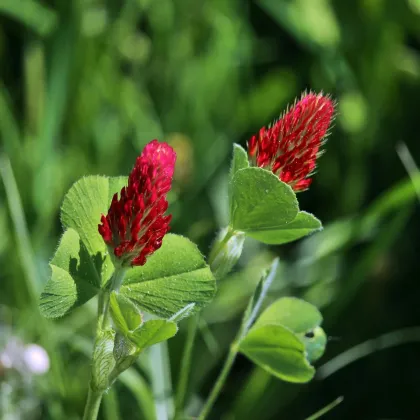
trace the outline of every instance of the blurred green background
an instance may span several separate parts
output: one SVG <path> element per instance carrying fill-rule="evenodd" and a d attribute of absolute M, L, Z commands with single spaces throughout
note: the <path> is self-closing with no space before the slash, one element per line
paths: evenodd
<path fill-rule="evenodd" d="M 56 323 L 42 320 L 37 308 L 38 295 L 48 276 L 48 262 L 60 237 L 59 207 L 65 192 L 75 180 L 87 174 L 126 175 L 143 146 L 154 137 L 171 143 L 179 155 L 175 186 L 171 197 L 172 231 L 192 238 L 206 255 L 216 230 L 227 222 L 227 176 L 233 141 L 245 145 L 248 137 L 273 119 L 306 88 L 329 93 L 338 101 L 338 115 L 311 189 L 299 195 L 301 207 L 322 219 L 326 230 L 287 246 L 267 248 L 250 241 L 235 272 L 221 284 L 216 302 L 205 310 L 194 357 L 188 409 L 192 413 L 207 394 L 261 269 L 275 255 L 281 256 L 281 266 L 270 298 L 293 293 L 321 307 L 330 339 L 326 354 L 318 363 L 318 375 L 308 386 L 284 384 L 240 357 L 213 412 L 212 419 L 303 419 L 341 395 L 345 401 L 325 416 L 332 419 L 418 419 L 420 332 L 418 261 L 420 222 L 417 193 L 420 187 L 415 161 L 419 160 L 420 34 L 420 0 L 95 0 L 0 0 L 0 352 L 12 338 L 45 346 L 51 360 L 51 370 L 43 377 L 9 371 L 0 365 L 0 415 L 2 419 L 79 419 L 83 410 L 89 376 L 89 362 L 96 310 L 94 301 Z M 127 372 L 104 399 L 101 419 L 154 419 L 146 360 Z M 170 341 L 173 380 L 176 385 L 185 329 Z"/>

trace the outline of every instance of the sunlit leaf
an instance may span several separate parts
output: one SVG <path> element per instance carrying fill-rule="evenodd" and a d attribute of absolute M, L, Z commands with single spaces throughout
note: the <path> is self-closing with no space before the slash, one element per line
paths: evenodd
<path fill-rule="evenodd" d="M 126 182 L 126 177 L 109 178 L 98 176 L 92 176 L 81 179 L 74 184 L 66 195 L 63 203 L 61 216 L 64 226 L 68 228 L 63 235 L 56 253 L 50 263 L 51 269 L 51 276 L 46 284 L 40 299 L 40 308 L 44 316 L 51 318 L 61 317 L 73 309 L 83 304 L 96 295 L 101 287 L 110 277 L 114 269 L 105 244 L 98 231 L 98 225 L 102 214 L 107 212 L 113 194 L 121 189 Z"/>
<path fill-rule="evenodd" d="M 322 320 L 322 316 L 318 309 L 311 304 L 303 300 L 292 297 L 285 297 L 279 299 L 270 305 L 259 317 L 255 325 L 257 326 L 261 326 L 269 324 L 282 325 L 296 333 L 304 333 L 313 329 L 321 324 Z"/>
<path fill-rule="evenodd" d="M 140 325 L 142 321 L 141 315 L 139 311 L 136 307 L 133 302 L 113 290 L 110 297 L 110 307 L 112 318 L 118 329 L 124 333 L 137 329 Z"/>
<path fill-rule="evenodd" d="M 238 170 L 248 168 L 249 166 L 248 156 L 246 151 L 239 145 L 234 143 L 233 148 L 233 156 L 231 165 L 230 174 L 231 180 L 235 174 Z"/>
<path fill-rule="evenodd" d="M 121 177 L 111 178 L 100 176 L 89 176 L 81 179 L 74 184 L 65 196 L 61 210 L 61 219 L 64 226 L 76 230 L 92 258 L 101 261 L 101 267 L 97 267 L 102 279 L 102 285 L 109 279 L 114 269 L 111 261 L 108 255 L 107 247 L 98 231 L 98 226 L 102 214 L 106 214 L 109 208 L 112 197 L 126 183 L 126 177 Z"/>
<path fill-rule="evenodd" d="M 235 174 L 231 183 L 232 198 L 231 209 L 231 224 L 233 229 L 243 231 L 249 235 L 256 234 L 270 230 L 275 230 L 294 220 L 298 212 L 298 204 L 294 193 L 290 186 L 282 182 L 272 173 L 263 169 L 254 167 L 240 170 Z"/>
<path fill-rule="evenodd" d="M 258 230 L 254 231 L 248 231 L 247 235 L 261 242 L 268 244 L 282 244 L 294 241 L 321 229 L 322 225 L 318 219 L 312 215 L 301 210 L 297 215 L 295 219 L 288 223 L 275 229 Z"/>
<path fill-rule="evenodd" d="M 127 271 L 124 283 L 119 292 L 131 299 L 140 307 L 146 311 L 165 318 L 173 316 L 188 305 L 194 303 L 194 311 L 198 310 L 213 299 L 216 289 L 216 282 L 202 255 L 195 244 L 188 239 L 179 235 L 169 234 L 164 237 L 162 247 L 152 255 L 144 266 L 135 267 Z"/>
<path fill-rule="evenodd" d="M 244 169 L 249 167 L 249 164 L 247 152 L 238 144 L 233 144 L 233 156 L 231 164 L 230 172 L 229 179 L 230 177 L 229 184 L 229 200 L 232 213 L 233 200 L 232 199 L 232 181 L 234 176 L 238 170 Z"/>
<path fill-rule="evenodd" d="M 259 327 L 254 325 L 240 345 L 240 351 L 255 363 L 273 375 L 281 379 L 289 382 L 302 383 L 310 381 L 314 377 L 315 370 L 309 363 L 305 356 L 305 348 L 301 340 L 298 339 L 295 334 L 286 328 L 280 325 L 266 325 Z"/>
<path fill-rule="evenodd" d="M 55 318 L 63 316 L 71 310 L 83 304 L 97 294 L 100 288 L 100 279 L 97 269 L 100 264 L 100 260 L 93 260 L 86 249 L 77 232 L 72 229 L 67 229 L 63 235 L 57 250 L 53 258 L 50 263 L 51 271 L 51 276 L 46 284 L 40 299 L 40 309 L 44 316 L 51 318 Z"/>
<path fill-rule="evenodd" d="M 160 320 L 152 320 L 144 322 L 144 324 L 135 331 L 129 335 L 130 340 L 137 346 L 138 351 L 142 351 L 144 349 L 160 342 L 168 339 L 174 336 L 177 332 L 178 328 L 175 322 L 164 320 L 158 319 Z"/>
<path fill-rule="evenodd" d="M 255 327 L 260 327 L 266 325 L 280 325 L 285 327 L 292 331 L 304 344 L 308 361 L 312 362 L 320 358 L 324 353 L 327 341 L 326 335 L 324 331 L 320 326 L 322 322 L 322 315 L 315 306 L 303 300 L 292 297 L 285 297 L 279 299 L 272 304 L 264 311 L 256 322 Z"/>

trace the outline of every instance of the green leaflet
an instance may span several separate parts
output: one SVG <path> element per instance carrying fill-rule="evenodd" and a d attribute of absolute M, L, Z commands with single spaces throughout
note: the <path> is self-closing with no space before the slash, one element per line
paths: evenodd
<path fill-rule="evenodd" d="M 296 298 L 285 297 L 277 300 L 264 311 L 240 344 L 240 350 L 256 363 L 272 374 L 284 380 L 291 382 L 307 382 L 313 377 L 315 370 L 309 363 L 318 359 L 324 353 L 327 339 L 325 333 L 321 327 L 322 317 L 318 309 L 309 303 Z"/>
<path fill-rule="evenodd" d="M 168 320 L 156 319 L 158 320 L 150 320 L 143 323 L 142 326 L 132 333 L 130 333 L 128 337 L 136 346 L 138 351 L 141 352 L 146 348 L 163 341 L 167 340 L 172 337 L 177 333 L 178 328 L 176 323 Z"/>
<path fill-rule="evenodd" d="M 142 321 L 142 317 L 139 311 L 132 301 L 128 299 L 114 291 L 110 294 L 110 309 L 112 318 L 118 330 L 125 334 L 126 334 L 130 331 L 134 331 L 141 325 Z"/>
<path fill-rule="evenodd" d="M 301 383 L 310 381 L 314 377 L 315 370 L 309 363 L 305 356 L 305 349 L 303 343 L 288 329 L 280 325 L 264 325 L 260 327 L 256 326 L 252 328 L 244 339 L 240 342 L 240 351 L 258 365 L 270 373 L 279 378 L 288 382 Z"/>
<path fill-rule="evenodd" d="M 57 250 L 53 258 L 50 263 L 51 271 L 51 277 L 47 282 L 40 298 L 40 309 L 44 316 L 48 318 L 54 318 L 61 317 L 74 308 L 83 304 L 97 294 L 100 288 L 100 279 L 96 267 L 100 264 L 100 260 L 92 259 L 76 231 L 72 229 L 66 230 L 61 239 Z"/>
<path fill-rule="evenodd" d="M 216 283 L 214 277 L 197 247 L 188 239 L 179 235 L 167 234 L 164 238 L 162 247 L 152 255 L 144 266 L 131 268 L 127 273 L 125 281 L 121 288 L 120 293 L 131 299 L 141 308 L 146 311 L 165 318 L 171 317 L 191 303 L 195 303 L 194 312 L 212 300 L 216 291 Z"/>
<path fill-rule="evenodd" d="M 47 282 L 40 298 L 40 309 L 44 316 L 51 318 L 55 318 L 63 316 L 71 310 L 83 304 L 97 294 L 101 287 L 110 277 L 114 269 L 107 248 L 98 231 L 101 214 L 106 214 L 113 194 L 120 190 L 126 182 L 126 177 L 109 178 L 100 176 L 89 176 L 76 182 L 65 196 L 62 208 L 61 218 L 64 225 L 67 229 L 62 236 L 57 250 L 50 263 L 51 269 L 51 277 Z"/>
<path fill-rule="evenodd" d="M 315 306 L 303 300 L 292 297 L 283 297 L 271 304 L 261 315 L 254 326 L 260 326 L 270 324 L 282 325 L 292 331 L 303 343 L 305 347 L 307 359 L 311 362 L 315 361 L 321 357 L 325 350 L 327 339 L 324 331 L 320 326 L 323 319 L 321 314 Z"/>
<path fill-rule="evenodd" d="M 295 194 L 290 186 L 279 180 L 277 176 L 265 169 L 253 167 L 248 167 L 246 152 L 239 146 L 235 146 L 234 155 L 230 176 L 230 222 L 232 229 L 245 232 L 246 235 L 266 244 L 284 244 L 298 239 L 322 228 L 321 222 L 311 214 L 299 210 L 297 199 Z"/>
<path fill-rule="evenodd" d="M 230 179 L 231 181 L 238 170 L 248 168 L 249 166 L 248 156 L 246 151 L 239 145 L 234 143 L 233 148 L 233 156 L 231 164 L 230 173 Z"/>
<path fill-rule="evenodd" d="M 255 326 L 260 326 L 270 324 L 283 325 L 295 333 L 305 333 L 312 330 L 317 327 L 322 323 L 322 315 L 315 306 L 303 300 L 292 297 L 284 297 L 277 300 L 273 303 L 261 314 L 256 323 Z"/>
<path fill-rule="evenodd" d="M 61 210 L 61 220 L 64 226 L 76 230 L 92 258 L 100 260 L 100 266 L 97 266 L 97 270 L 101 274 L 102 284 L 105 284 L 112 274 L 114 268 L 108 253 L 107 247 L 98 231 L 98 226 L 102 214 L 107 214 L 112 197 L 117 192 L 127 183 L 127 177 L 120 177 L 110 178 L 102 176 L 89 176 L 81 179 L 74 184 L 65 196 Z"/>
<path fill-rule="evenodd" d="M 134 363 L 140 353 L 148 347 L 170 338 L 174 336 L 178 329 L 176 322 L 169 320 L 160 319 L 147 321 L 143 323 L 140 313 L 132 301 L 117 292 L 113 291 L 110 297 L 110 308 L 113 321 L 118 331 L 115 337 L 114 347 L 113 352 L 116 363 L 116 370 L 117 374 L 125 370 Z M 189 307 L 183 309 L 177 316 L 182 317 L 183 313 L 188 312 Z M 116 376 L 114 371 L 113 377 L 111 382 Z"/>
<path fill-rule="evenodd" d="M 116 363 L 115 370 L 111 373 L 110 382 L 113 382 L 118 375 L 132 365 L 141 353 L 149 347 L 173 337 L 178 332 L 177 322 L 181 320 L 184 316 L 188 316 L 190 310 L 193 308 L 194 304 L 189 305 L 168 320 L 162 319 L 149 320 L 137 325 L 135 329 L 131 328 L 139 321 L 138 312 L 133 303 L 127 304 L 129 300 L 114 292 L 111 295 L 110 303 L 112 316 L 114 323 L 118 330 L 115 336 L 113 353 Z M 130 319 L 135 322 L 130 323 Z"/>
<path fill-rule="evenodd" d="M 61 220 L 64 226 L 75 229 L 79 234 L 91 255 L 94 255 L 99 252 L 106 253 L 106 246 L 101 236 L 98 232 L 98 225 L 102 214 L 106 214 L 110 204 L 109 195 L 109 183 L 107 178 L 102 176 L 88 176 L 79 180 L 73 185 L 65 196 L 61 210 Z"/>
<path fill-rule="evenodd" d="M 231 224 L 233 229 L 243 231 L 248 234 L 248 232 L 264 231 L 276 229 L 292 221 L 296 216 L 298 212 L 298 204 L 294 193 L 290 186 L 282 182 L 272 173 L 264 169 L 252 167 L 239 170 L 235 173 L 231 182 L 231 189 L 232 193 L 231 202 Z"/>
<path fill-rule="evenodd" d="M 291 242 L 301 238 L 309 234 L 322 229 L 322 224 L 316 217 L 311 214 L 301 210 L 297 215 L 295 219 L 288 223 L 275 229 L 257 230 L 253 231 L 251 230 L 247 232 L 247 235 L 266 244 L 277 244 L 277 245 Z"/>

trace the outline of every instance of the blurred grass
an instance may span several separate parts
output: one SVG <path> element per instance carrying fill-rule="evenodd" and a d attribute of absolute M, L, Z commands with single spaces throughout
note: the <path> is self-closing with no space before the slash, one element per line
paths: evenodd
<path fill-rule="evenodd" d="M 249 240 L 237 270 L 226 281 L 213 307 L 207 309 L 194 359 L 189 405 L 192 413 L 208 391 L 221 357 L 234 333 L 238 317 L 257 278 L 256 273 L 276 254 L 281 256 L 281 266 L 270 299 L 286 294 L 300 295 L 322 307 L 329 335 L 341 338 L 331 342 L 323 362 L 372 337 L 419 324 L 417 255 L 420 226 L 416 196 L 420 180 L 415 170 L 408 176 L 395 148 L 402 141 L 418 163 L 418 100 L 420 89 L 420 8 L 417 0 L 374 0 L 364 1 L 320 0 L 218 0 L 202 3 L 191 0 L 37 0 L 0 0 L 0 147 L 2 175 L 0 186 L 0 303 L 12 311 L 11 331 L 25 339 L 51 345 L 50 355 L 59 374 L 49 375 L 33 387 L 40 404 L 39 419 L 78 419 L 83 408 L 88 376 L 87 369 L 93 328 L 94 302 L 44 329 L 38 323 L 36 291 L 48 277 L 48 261 L 62 232 L 58 216 L 63 193 L 81 176 L 92 173 L 114 175 L 127 173 L 145 143 L 156 137 L 171 143 L 179 153 L 175 187 L 171 197 L 173 231 L 190 236 L 206 254 L 217 228 L 226 221 L 226 179 L 232 142 L 245 143 L 251 134 L 273 119 L 304 89 L 324 90 L 338 100 L 338 117 L 310 191 L 299 196 L 302 208 L 316 214 L 325 223 L 325 230 L 295 244 L 267 249 Z M 314 381 L 307 387 L 293 387 L 269 377 L 240 358 L 212 418 L 304 418 L 343 394 L 346 401 L 325 417 L 341 419 L 395 417 L 412 419 L 418 395 L 416 375 L 409 372 L 418 354 L 418 344 L 412 343 L 361 360 L 322 381 Z M 126 373 L 107 397 L 101 415 L 107 419 L 130 418 L 151 419 L 154 415 L 146 360 L 141 360 L 139 366 Z M 174 385 L 186 330 L 182 327 L 179 335 L 170 342 Z"/>

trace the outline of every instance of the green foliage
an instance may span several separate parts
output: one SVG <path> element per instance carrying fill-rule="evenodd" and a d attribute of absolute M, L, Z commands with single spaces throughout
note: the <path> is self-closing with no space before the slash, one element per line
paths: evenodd
<path fill-rule="evenodd" d="M 125 177 L 111 178 L 91 176 L 82 179 L 74 184 L 65 197 L 62 209 L 62 222 L 68 228 L 63 237 L 55 256 L 51 262 L 52 274 L 41 297 L 40 304 L 43 315 L 52 318 L 63 316 L 72 309 L 84 303 L 96 294 L 112 275 L 113 267 L 106 245 L 98 232 L 98 223 L 101 215 L 107 212 L 112 196 L 119 191 L 126 181 Z M 194 304 L 196 310 L 203 306 L 213 298 L 216 288 L 215 280 L 203 257 L 195 245 L 186 238 L 175 235 L 166 235 L 161 248 L 151 257 L 145 266 L 132 268 L 127 272 L 117 306 L 117 297 L 113 294 L 111 308 L 117 326 L 124 331 L 128 329 L 137 322 L 133 304 L 129 305 L 129 299 L 137 303 L 140 308 L 162 317 L 170 317 L 183 310 L 187 305 Z"/>
<path fill-rule="evenodd" d="M 195 244 L 185 237 L 172 234 L 168 234 L 164 238 L 161 248 L 152 255 L 144 266 L 134 267 L 128 271 L 120 293 L 134 301 L 139 307 L 146 311 L 165 318 L 171 317 L 191 303 L 195 303 L 194 312 L 205 305 L 215 296 L 216 286 L 214 278 L 202 255 Z"/>
<path fill-rule="evenodd" d="M 233 154 L 230 171 L 230 181 L 232 181 L 234 176 L 237 172 L 239 170 L 244 169 L 249 167 L 249 164 L 247 152 L 239 145 L 234 143 L 233 148 Z"/>
<path fill-rule="evenodd" d="M 21 4 L 13 0 L 3 0 L 0 4 L 0 12 L 10 16 L 11 17 L 16 19 L 40 35 L 46 35 L 50 34 L 57 24 L 57 14 L 36 1 L 30 0 L 25 0 L 24 6 Z"/>
<path fill-rule="evenodd" d="M 85 303 L 99 292 L 101 283 L 97 268 L 100 261 L 92 259 L 80 237 L 74 229 L 69 228 L 65 232 L 62 237 L 57 250 L 53 258 L 50 263 L 51 275 L 40 298 L 40 308 L 43 315 L 49 318 L 55 318 L 63 316 L 71 310 Z"/>
<path fill-rule="evenodd" d="M 110 297 L 110 307 L 112 318 L 118 330 L 122 332 L 123 334 L 127 334 L 128 332 L 136 330 L 142 323 L 142 318 L 141 314 L 135 305 L 128 299 L 116 292 L 112 290 Z"/>
<path fill-rule="evenodd" d="M 140 354 L 144 349 L 162 341 L 166 340 L 174 336 L 178 330 L 177 325 L 173 320 L 165 320 L 159 319 L 142 322 L 142 318 L 139 311 L 132 301 L 117 292 L 113 291 L 110 297 L 110 307 L 113 321 L 121 334 L 135 345 L 135 355 Z M 122 357 L 118 356 L 118 360 Z"/>
<path fill-rule="evenodd" d="M 233 210 L 232 190 L 233 186 L 233 179 L 238 170 L 244 169 L 249 167 L 249 164 L 247 152 L 238 144 L 233 144 L 233 154 L 231 162 L 229 177 L 229 194 L 230 214 L 232 214 Z"/>
<path fill-rule="evenodd" d="M 295 333 L 305 333 L 312 330 L 320 325 L 322 321 L 322 317 L 318 309 L 309 303 L 297 298 L 289 297 L 285 297 L 279 299 L 270 305 L 259 317 L 255 325 L 257 326 L 261 326 L 269 324 L 278 324 L 286 327 Z"/>
<path fill-rule="evenodd" d="M 284 297 L 271 304 L 261 315 L 256 322 L 256 326 L 270 325 L 274 324 L 283 326 L 289 329 L 299 337 L 305 346 L 306 354 L 307 359 L 311 362 L 315 361 L 321 357 L 324 353 L 327 341 L 326 334 L 320 326 L 322 322 L 322 315 L 316 307 L 303 300 L 291 297 Z"/>
<path fill-rule="evenodd" d="M 63 235 L 55 255 L 50 264 L 51 268 L 51 276 L 46 285 L 40 299 L 40 307 L 43 315 L 49 318 L 55 318 L 63 316 L 71 310 L 83 304 L 97 294 L 100 289 L 112 275 L 113 267 L 106 245 L 98 232 L 98 226 L 101 214 L 107 212 L 113 194 L 120 190 L 127 180 L 123 177 L 111 178 L 96 176 L 90 176 L 81 179 L 72 186 L 64 199 L 61 216 L 63 224 L 67 229 Z"/>
<path fill-rule="evenodd" d="M 298 212 L 298 204 L 295 195 L 290 186 L 280 181 L 275 175 L 270 172 L 260 168 L 246 168 L 236 172 L 232 180 L 232 185 L 231 224 L 233 229 L 243 231 L 248 235 L 276 229 L 292 221 L 296 216 Z"/>
<path fill-rule="evenodd" d="M 305 356 L 305 348 L 302 342 L 288 329 L 280 325 L 265 325 L 261 327 L 254 326 L 241 343 L 240 350 L 255 363 L 273 375 L 286 381 L 300 383 L 307 382 L 313 378 L 315 370 L 309 363 Z"/>
<path fill-rule="evenodd" d="M 244 354 L 264 369 L 283 380 L 291 382 L 308 382 L 313 376 L 316 370 L 309 364 L 322 356 L 326 345 L 326 336 L 320 325 L 322 321 L 322 315 L 312 304 L 296 298 L 284 297 L 271 304 L 258 318 L 254 325 L 240 342 L 240 349 Z"/>
<path fill-rule="evenodd" d="M 235 145 L 230 177 L 230 209 L 231 225 L 234 230 L 243 231 L 248 236 L 266 244 L 284 244 L 301 238 L 322 228 L 321 222 L 311 214 L 299 210 L 297 199 L 291 187 L 279 180 L 277 176 L 266 170 L 259 168 L 248 168 L 248 163 L 246 153 L 241 147 Z"/>
<path fill-rule="evenodd" d="M 134 343 L 139 351 L 158 343 L 166 340 L 174 336 L 178 329 L 176 323 L 166 320 L 152 320 L 144 322 L 141 327 L 140 327 L 129 335 L 130 340 Z"/>
<path fill-rule="evenodd" d="M 196 304 L 194 303 L 190 303 L 176 313 L 172 316 L 171 316 L 169 320 L 177 323 L 184 319 L 185 318 L 190 316 L 193 312 Z"/>
<path fill-rule="evenodd" d="M 61 221 L 65 227 L 75 229 L 86 247 L 92 259 L 97 261 L 96 267 L 101 276 L 102 284 L 105 284 L 112 274 L 113 270 L 113 266 L 106 245 L 98 231 L 101 215 L 107 213 L 113 195 L 121 190 L 122 186 L 126 185 L 126 178 L 123 177 L 111 178 L 100 176 L 89 176 L 81 179 L 74 184 L 65 196 L 61 210 Z"/>
<path fill-rule="evenodd" d="M 13 412 L 16 418 L 59 420 L 80 418 L 86 395 L 87 368 L 96 307 L 93 301 L 68 314 L 65 320 L 52 323 L 42 320 L 37 312 L 37 290 L 51 286 L 49 263 L 63 232 L 58 219 L 63 196 L 76 179 L 89 174 L 127 174 L 144 144 L 154 138 L 170 142 L 176 149 L 179 164 L 170 198 L 171 230 L 192 239 L 206 256 L 217 229 L 226 225 L 229 215 L 227 202 L 232 143 L 244 143 L 279 114 L 304 88 L 331 93 L 338 103 L 338 114 L 309 191 L 298 195 L 300 206 L 322 219 L 324 230 L 283 247 L 264 247 L 258 242 L 246 239 L 243 254 L 231 276 L 220 283 L 216 304 L 205 307 L 207 323 L 200 324 L 189 396 L 192 412 L 197 395 L 203 396 L 211 385 L 221 354 L 225 353 L 263 268 L 277 255 L 281 262 L 268 296 L 271 301 L 292 293 L 322 308 L 329 335 L 343 339 L 330 341 L 325 359 L 392 328 L 418 323 L 416 284 L 419 219 L 415 207 L 419 176 L 409 179 L 395 149 L 396 141 L 404 141 L 418 165 L 417 130 L 420 63 L 418 40 L 420 9 L 417 0 L 349 2 L 337 0 L 255 1 L 225 0 L 207 3 L 204 10 L 191 0 L 167 1 L 77 1 L 1 0 L 0 56 L 5 64 L 0 72 L 0 152 L 10 161 L 17 188 L 3 188 L 7 183 L 0 158 L 0 243 L 1 349 L 9 330 L 30 342 L 39 342 L 52 358 L 49 377 L 32 382 L 30 403 L 19 394 L 16 412 L 37 402 L 43 407 L 31 413 Z M 234 371 L 224 393 L 238 398 L 221 398 L 216 407 L 216 415 L 242 419 L 305 418 L 342 391 L 350 402 L 369 390 L 369 402 L 364 405 L 368 417 L 379 418 L 396 411 L 403 418 L 416 418 L 416 378 L 401 392 L 391 392 L 403 369 L 416 363 L 416 349 L 409 344 L 410 334 L 404 331 L 406 358 L 397 348 L 361 359 L 352 367 L 328 378 L 328 388 L 319 381 L 310 382 L 307 390 L 278 381 L 252 363 L 241 365 L 241 382 Z M 148 368 L 150 364 L 145 354 L 138 360 L 142 367 L 125 370 L 116 389 L 119 418 L 156 418 Z M 86 298 L 97 289 L 59 270 L 70 290 L 51 302 L 61 314 L 78 302 L 73 290 L 87 289 Z M 175 365 L 182 357 L 185 332 L 181 323 L 178 335 L 170 341 L 170 356 Z M 359 405 L 347 403 L 330 416 L 360 418 Z M 363 384 L 356 388 L 348 377 L 363 373 Z M 101 417 L 111 419 L 113 414 L 101 409 Z M 73 251 L 80 257 L 80 244 Z M 340 358 L 341 368 L 349 362 Z M 174 384 L 178 373 L 173 368 Z"/>
<path fill-rule="evenodd" d="M 335 47 L 340 40 L 340 30 L 332 7 L 328 0 L 317 0 L 316 2 L 309 0 L 298 0 L 294 2 L 289 2 L 285 0 L 280 0 L 276 2 L 271 2 L 268 0 L 261 0 L 262 7 L 266 9 L 274 19 L 284 26 L 300 41 L 309 47 L 314 48 L 318 47 L 327 49 Z"/>
<path fill-rule="evenodd" d="M 248 233 L 248 236 L 267 244 L 276 244 L 278 245 L 294 241 L 308 235 L 321 229 L 322 225 L 318 219 L 311 214 L 301 210 L 291 222 L 273 229 L 262 230 Z"/>

